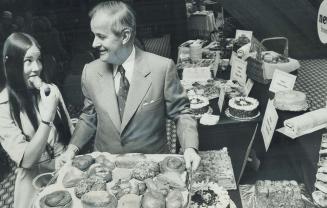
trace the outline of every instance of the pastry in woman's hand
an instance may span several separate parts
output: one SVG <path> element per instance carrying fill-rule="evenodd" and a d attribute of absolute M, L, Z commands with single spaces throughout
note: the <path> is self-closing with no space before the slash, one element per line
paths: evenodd
<path fill-rule="evenodd" d="M 70 208 L 72 204 L 72 199 L 70 193 L 67 191 L 62 190 L 60 191 L 56 191 L 46 195 L 41 198 L 39 203 L 41 208 Z"/>
<path fill-rule="evenodd" d="M 95 161 L 93 157 L 89 155 L 84 155 L 82 156 L 78 156 L 73 159 L 72 164 L 73 166 L 78 168 L 79 169 L 83 171 L 87 170 L 90 166 L 90 165 L 94 163 Z"/>

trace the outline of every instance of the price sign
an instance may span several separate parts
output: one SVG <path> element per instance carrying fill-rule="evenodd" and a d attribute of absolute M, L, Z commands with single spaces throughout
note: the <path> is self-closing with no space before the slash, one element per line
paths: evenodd
<path fill-rule="evenodd" d="M 221 114 L 222 113 L 223 107 L 225 96 L 225 90 L 222 88 L 221 88 L 218 101 L 218 106 L 220 110 Z"/>
<path fill-rule="evenodd" d="M 319 38 L 322 43 L 326 44 L 327 42 L 327 0 L 324 0 L 321 4 L 318 12 L 317 19 L 317 29 Z"/>
<path fill-rule="evenodd" d="M 245 96 L 248 96 L 254 84 L 254 82 L 250 79 L 248 79 L 245 86 Z"/>
<path fill-rule="evenodd" d="M 273 104 L 273 100 L 269 100 L 267 105 L 265 114 L 263 120 L 261 128 L 261 132 L 263 137 L 264 142 L 266 151 L 267 151 L 269 147 L 275 130 L 277 123 L 278 119 L 278 115 L 276 110 Z"/>
<path fill-rule="evenodd" d="M 247 77 L 246 72 L 247 62 L 240 59 L 236 57 L 235 57 L 233 61 L 233 66 L 232 64 L 230 79 L 238 81 L 240 85 L 244 87 L 246 83 Z"/>
<path fill-rule="evenodd" d="M 211 72 L 209 67 L 194 67 L 190 68 L 184 68 L 183 71 L 183 80 L 192 81 L 205 81 L 209 79 L 211 79 Z"/>
<path fill-rule="evenodd" d="M 273 92 L 275 93 L 279 91 L 283 91 L 292 90 L 294 86 L 297 76 L 284 72 L 280 70 L 276 69 L 273 75 L 273 77 L 272 81 L 270 85 L 269 91 Z"/>

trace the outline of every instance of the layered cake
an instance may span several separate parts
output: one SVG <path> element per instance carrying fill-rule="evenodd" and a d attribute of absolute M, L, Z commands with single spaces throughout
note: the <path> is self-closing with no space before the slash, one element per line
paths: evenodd
<path fill-rule="evenodd" d="M 239 96 L 237 97 L 231 98 L 228 103 L 229 108 L 229 112 L 231 116 L 239 118 L 250 118 L 256 116 L 258 113 L 258 107 L 259 103 L 258 100 L 255 99 L 250 97 L 243 97 Z"/>
<path fill-rule="evenodd" d="M 257 181 L 255 185 L 255 207 L 277 207 L 300 208 L 304 208 L 305 206 L 302 200 L 301 193 L 301 189 L 296 181 L 275 181 L 265 180 L 263 181 Z"/>
<path fill-rule="evenodd" d="M 190 98 L 190 106 L 192 113 L 196 115 L 200 115 L 205 113 L 208 112 L 209 106 L 209 102 L 208 98 L 201 96 L 200 96 L 197 95 Z"/>
<path fill-rule="evenodd" d="M 281 110 L 290 111 L 297 111 L 306 110 L 306 109 L 308 106 L 306 96 L 306 94 L 302 92 L 293 90 L 289 90 L 291 91 L 284 91 L 276 92 L 275 94 L 274 101 L 274 105 L 277 109 Z"/>

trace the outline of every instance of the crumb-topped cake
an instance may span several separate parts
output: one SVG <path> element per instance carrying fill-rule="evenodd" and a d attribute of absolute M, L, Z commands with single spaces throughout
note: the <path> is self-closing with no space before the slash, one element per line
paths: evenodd
<path fill-rule="evenodd" d="M 205 113 L 208 112 L 209 106 L 209 102 L 208 98 L 201 96 L 200 96 L 197 95 L 190 98 L 190 106 L 192 113 L 196 115 L 200 115 Z"/>
<path fill-rule="evenodd" d="M 258 108 L 259 104 L 258 100 L 255 99 L 250 97 L 235 97 L 230 99 L 228 104 L 229 108 L 229 113 L 233 116 L 240 118 L 247 118 L 256 116 L 258 113 Z"/>
<path fill-rule="evenodd" d="M 291 111 L 295 111 L 306 110 L 304 109 L 308 107 L 307 101 L 306 94 L 302 92 L 294 90 L 289 90 L 291 91 L 284 91 L 276 92 L 275 94 L 274 101 L 274 105 L 277 109 L 282 110 Z"/>

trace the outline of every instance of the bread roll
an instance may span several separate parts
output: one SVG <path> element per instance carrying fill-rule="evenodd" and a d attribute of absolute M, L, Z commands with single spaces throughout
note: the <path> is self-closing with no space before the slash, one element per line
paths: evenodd
<path fill-rule="evenodd" d="M 177 190 L 173 190 L 169 192 L 166 198 L 166 208 L 182 208 L 183 206 L 184 201 L 183 196 L 181 192 Z"/>
<path fill-rule="evenodd" d="M 173 171 L 171 172 L 183 173 L 185 171 L 186 167 L 184 159 L 180 157 L 172 156 L 166 156 L 163 161 L 160 162 L 160 171 L 163 173 Z"/>
<path fill-rule="evenodd" d="M 92 177 L 96 177 L 101 179 L 105 181 L 106 183 L 112 181 L 112 174 L 110 169 L 106 166 L 102 164 L 96 163 L 91 165 L 87 172 L 87 174 L 90 178 Z"/>
<path fill-rule="evenodd" d="M 132 175 L 132 177 L 138 180 L 140 180 L 142 181 L 148 178 L 152 178 L 156 176 L 160 172 L 160 168 L 158 163 L 153 161 L 143 161 L 138 163 L 137 163 L 133 170 Z"/>
<path fill-rule="evenodd" d="M 164 195 L 159 192 L 153 191 L 147 191 L 143 196 L 141 203 L 142 208 L 165 208 L 165 203 L 166 203 Z"/>
<path fill-rule="evenodd" d="M 83 205 L 83 208 L 116 208 L 117 206 L 117 199 L 112 195 L 105 191 L 90 191 L 82 196 L 81 200 Z"/>
<path fill-rule="evenodd" d="M 95 161 L 93 157 L 89 155 L 82 155 L 84 156 L 79 156 L 74 158 L 72 162 L 72 165 L 83 171 L 87 170 L 90 166 L 90 165 L 94 163 Z"/>
<path fill-rule="evenodd" d="M 70 208 L 72 204 L 72 199 L 70 193 L 67 191 L 62 190 L 60 191 L 56 191 L 46 195 L 41 198 L 39 203 L 41 208 Z"/>
<path fill-rule="evenodd" d="M 104 155 L 99 155 L 99 156 L 95 158 L 95 162 L 98 163 L 102 164 L 109 168 L 111 172 L 113 170 L 114 170 L 116 166 L 115 167 L 115 163 L 106 158 Z"/>

